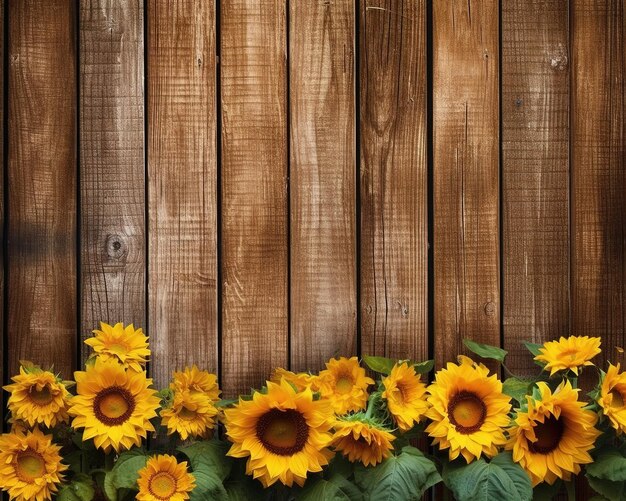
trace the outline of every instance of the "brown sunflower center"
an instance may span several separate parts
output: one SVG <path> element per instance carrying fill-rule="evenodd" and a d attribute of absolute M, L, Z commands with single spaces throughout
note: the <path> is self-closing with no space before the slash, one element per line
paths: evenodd
<path fill-rule="evenodd" d="M 260 417 L 256 426 L 256 433 L 257 437 L 262 443 L 266 449 L 278 455 L 287 456 L 293 455 L 303 449 L 307 441 L 309 433 L 309 428 L 303 415 L 299 412 L 295 410 L 288 410 L 284 411 L 277 409 L 273 409 Z"/>
<path fill-rule="evenodd" d="M 352 377 L 348 374 L 342 374 L 337 378 L 336 383 L 336 392 L 341 395 L 350 393 L 354 385 L 354 381 Z"/>
<path fill-rule="evenodd" d="M 451 422 L 459 433 L 464 434 L 470 434 L 480 429 L 485 420 L 487 410 L 485 404 L 476 394 L 466 391 L 461 391 L 454 396 L 450 401 L 448 407 L 448 415 Z"/>
<path fill-rule="evenodd" d="M 18 453 L 15 464 L 15 470 L 19 479 L 27 483 L 32 483 L 37 479 L 42 477 L 46 472 L 44 459 L 40 454 L 32 449 L 29 448 Z"/>
<path fill-rule="evenodd" d="M 93 408 L 95 416 L 101 422 L 109 426 L 114 426 L 124 423 L 132 414 L 135 408 L 135 399 L 128 390 L 117 386 L 113 386 L 100 391 L 94 399 Z"/>
<path fill-rule="evenodd" d="M 563 420 L 552 415 L 548 418 L 545 418 L 543 423 L 538 422 L 534 428 L 535 436 L 538 439 L 534 442 L 529 442 L 529 448 L 532 452 L 540 454 L 547 454 L 554 450 L 558 445 L 564 433 L 564 425 Z"/>
<path fill-rule="evenodd" d="M 622 408 L 624 405 L 624 400 L 623 395 L 617 388 L 613 388 L 610 393 L 612 397 L 611 403 L 611 407 L 616 408 Z"/>
<path fill-rule="evenodd" d="M 170 473 L 165 471 L 158 473 L 151 478 L 148 487 L 149 492 L 156 498 L 162 500 L 168 500 L 175 494 L 177 485 L 176 480 Z"/>
<path fill-rule="evenodd" d="M 181 419 L 188 420 L 194 420 L 197 415 L 196 411 L 191 410 L 184 406 L 183 406 L 178 415 Z"/>
<path fill-rule="evenodd" d="M 52 394 L 48 385 L 46 385 L 40 390 L 33 388 L 30 394 L 30 397 L 33 403 L 40 406 L 44 406 L 52 402 L 54 396 Z"/>

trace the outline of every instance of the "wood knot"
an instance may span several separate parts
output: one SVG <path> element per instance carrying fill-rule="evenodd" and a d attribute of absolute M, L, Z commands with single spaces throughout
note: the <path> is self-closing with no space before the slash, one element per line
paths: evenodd
<path fill-rule="evenodd" d="M 109 258 L 118 260 L 122 258 L 127 252 L 127 248 L 121 236 L 116 234 L 108 235 L 106 241 L 105 246 L 107 255 Z"/>
<path fill-rule="evenodd" d="M 487 316 L 491 316 L 495 315 L 496 311 L 496 306 L 494 302 L 490 301 L 484 305 L 484 311 Z"/>
<path fill-rule="evenodd" d="M 568 59 L 566 55 L 560 54 L 550 59 L 550 65 L 553 70 L 558 71 L 563 71 L 567 69 L 568 65 Z"/>
<path fill-rule="evenodd" d="M 515 106 L 519 108 L 520 107 L 522 106 L 523 102 L 524 101 L 520 98 L 517 98 L 515 101 Z"/>

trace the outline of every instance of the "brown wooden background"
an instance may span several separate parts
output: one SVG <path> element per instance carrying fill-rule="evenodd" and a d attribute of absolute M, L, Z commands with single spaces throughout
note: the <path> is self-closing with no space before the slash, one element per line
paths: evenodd
<path fill-rule="evenodd" d="M 3 370 L 5 382 L 22 358 L 52 364 L 67 378 L 85 355 L 81 342 L 101 320 L 133 322 L 150 333 L 154 354 L 150 369 L 160 387 L 167 383 L 171 371 L 193 362 L 218 373 L 227 396 L 259 384 L 275 365 L 314 370 L 334 354 L 381 354 L 444 361 L 459 353 L 463 336 L 509 349 L 511 369 L 524 372 L 533 366 L 519 341 L 539 342 L 565 334 L 602 335 L 607 356 L 626 343 L 625 0 L 283 0 L 78 0 L 11 0 L 2 4 L 2 50 L 3 266 Z"/>

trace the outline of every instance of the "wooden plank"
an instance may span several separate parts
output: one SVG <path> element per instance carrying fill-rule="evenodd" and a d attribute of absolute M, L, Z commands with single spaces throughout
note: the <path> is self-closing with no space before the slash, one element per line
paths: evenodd
<path fill-rule="evenodd" d="M 141 1 L 107 0 L 80 0 L 80 163 L 81 313 L 81 337 L 91 337 L 91 331 L 99 326 L 100 320 L 111 324 L 122 322 L 145 328 L 145 207 L 143 52 L 143 7 Z M 88 346 L 82 345 L 83 361 L 92 352 Z"/>
<path fill-rule="evenodd" d="M 205 369 L 217 372 L 217 207 L 216 110 L 216 66 L 215 3 L 190 0 L 149 0 L 148 105 L 148 163 L 150 220 L 149 247 L 149 317 L 153 348 L 158 355 L 151 365 L 156 384 L 165 387 L 173 370 L 194 363 Z"/>
<path fill-rule="evenodd" d="M 360 3 L 360 93 L 361 143 L 360 154 L 361 225 L 361 310 L 362 314 L 361 353 L 406 358 L 425 359 L 428 354 L 427 305 L 428 271 L 426 120 L 426 3 L 422 0 L 411 2 L 377 0 L 367 0 Z"/>
<path fill-rule="evenodd" d="M 355 154 L 354 64 L 355 8 L 353 0 L 341 0 L 333 2 L 290 2 L 289 22 L 291 149 L 290 177 L 291 213 L 291 365 L 293 370 L 317 370 L 323 367 L 323 363 L 337 354 L 349 355 L 356 352 Z"/>
<path fill-rule="evenodd" d="M 9 191 L 8 258 L 9 262 L 8 287 L 10 291 L 7 324 L 10 374 L 17 372 L 20 359 L 28 359 L 44 366 L 53 365 L 67 379 L 75 366 L 77 345 L 76 247 L 76 89 L 75 19 L 74 2 L 67 0 L 23 0 L 9 3 L 9 123 L 8 179 Z"/>
<path fill-rule="evenodd" d="M 4 104 L 5 80 L 4 37 L 5 15 L 4 2 L 0 2 L 0 64 L 2 64 L 2 71 L 0 71 L 0 138 L 0 162 L 2 162 L 2 173 L 0 181 L 0 237 L 4 243 L 4 225 L 5 221 L 4 202 L 4 170 L 6 167 L 5 162 L 4 127 L 5 121 Z M 3 376 L 3 381 L 5 381 L 5 376 L 12 376 L 6 373 L 4 364 L 5 356 L 5 351 L 4 308 L 5 281 L 4 260 L 4 244 L 0 248 L 0 302 L 3 306 L 0 310 L 0 372 Z M 5 404 L 6 392 L 1 392 L 4 394 L 0 396 L 0 422 L 4 423 Z M 5 430 L 1 426 L 0 430 Z"/>
<path fill-rule="evenodd" d="M 288 308 L 288 270 L 286 72 L 286 13 L 284 1 L 226 0 L 221 3 L 221 37 L 222 145 L 222 246 L 223 300 L 222 373 L 225 395 L 231 395 L 260 386 L 273 368 L 287 364 Z"/>
<path fill-rule="evenodd" d="M 504 348 L 508 350 L 507 365 L 516 373 L 535 373 L 537 368 L 521 341 L 541 342 L 569 335 L 569 63 L 568 0 L 507 0 L 502 3 L 502 104 L 503 260 Z"/>
<path fill-rule="evenodd" d="M 616 361 L 617 355 L 614 346 L 623 347 L 626 339 L 626 147 L 625 135 L 626 55 L 625 44 L 626 4 L 620 0 L 575 0 L 572 4 L 572 180 L 573 184 L 572 233 L 573 240 L 572 261 L 572 333 L 602 337 L 604 358 Z"/>
<path fill-rule="evenodd" d="M 438 367 L 462 351 L 462 338 L 468 338 L 495 345 L 500 345 L 499 250 L 499 191 L 498 28 L 498 2 L 494 0 L 452 0 L 433 3 L 434 92 L 434 227 L 435 353 Z"/>

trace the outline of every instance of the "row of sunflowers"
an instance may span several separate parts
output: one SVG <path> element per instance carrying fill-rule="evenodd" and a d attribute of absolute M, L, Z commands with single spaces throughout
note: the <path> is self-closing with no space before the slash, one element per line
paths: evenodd
<path fill-rule="evenodd" d="M 86 343 L 94 350 L 83 371 L 76 372 L 70 382 L 29 362 L 22 362 L 19 374 L 6 386 L 9 432 L 0 436 L 0 486 L 12 500 L 58 500 L 85 501 L 94 499 L 155 501 L 210 500 L 419 500 L 429 487 L 460 500 L 506 499 L 511 500 L 552 499 L 561 489 L 573 496 L 575 476 L 583 471 L 599 499 L 624 499 L 626 488 L 626 446 L 622 433 L 626 428 L 626 374 L 610 363 L 606 373 L 590 361 L 600 353 L 600 338 L 575 336 L 528 347 L 539 366 L 535 377 L 510 376 L 503 382 L 484 365 L 462 355 L 435 373 L 433 382 L 426 384 L 434 363 L 364 356 L 369 374 L 356 357 L 331 359 L 320 373 L 294 373 L 278 367 L 263 387 L 235 400 L 221 399 L 216 376 L 194 366 L 175 373 L 169 387 L 157 392 L 145 370 L 150 354 L 147 335 L 131 326 L 103 324 Z M 506 373 L 506 350 L 465 340 L 466 347 L 479 357 L 496 360 Z M 586 366 L 598 376 L 597 386 L 584 398 L 577 386 L 579 374 Z"/>

